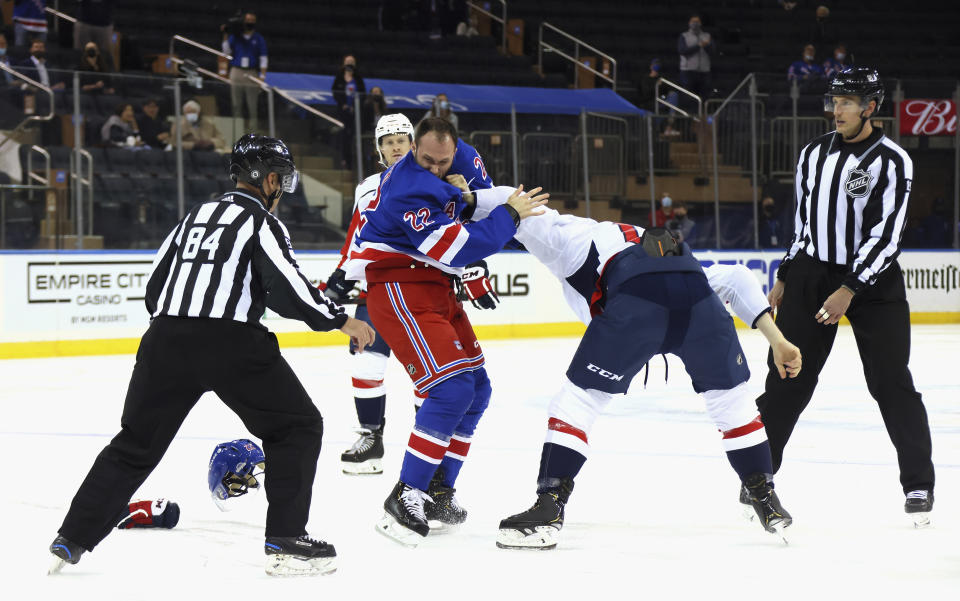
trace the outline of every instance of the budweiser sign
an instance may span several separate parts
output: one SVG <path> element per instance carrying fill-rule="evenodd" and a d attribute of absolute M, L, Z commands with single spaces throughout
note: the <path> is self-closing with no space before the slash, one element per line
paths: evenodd
<path fill-rule="evenodd" d="M 957 109 L 953 100 L 945 99 L 907 99 L 900 103 L 900 134 L 916 136 L 955 135 L 957 131 Z"/>

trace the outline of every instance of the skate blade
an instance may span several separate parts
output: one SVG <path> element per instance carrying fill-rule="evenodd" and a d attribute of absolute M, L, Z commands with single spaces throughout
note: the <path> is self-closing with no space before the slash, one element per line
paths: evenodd
<path fill-rule="evenodd" d="M 931 526 L 930 512 L 918 512 L 907 514 L 916 529 L 926 528 Z"/>
<path fill-rule="evenodd" d="M 47 575 L 53 575 L 58 574 L 67 563 L 66 560 L 60 558 L 54 555 L 52 560 L 48 568 Z"/>
<path fill-rule="evenodd" d="M 403 545 L 414 549 L 425 537 L 399 523 L 398 521 L 386 512 L 383 517 L 376 523 L 376 530 L 385 536 Z"/>
<path fill-rule="evenodd" d="M 777 535 L 785 546 L 789 546 L 789 540 L 785 537 L 784 532 L 785 527 L 783 523 L 780 523 L 772 526 L 774 532 L 772 533 Z"/>
<path fill-rule="evenodd" d="M 450 524 L 437 520 L 428 520 L 428 524 L 430 528 L 429 535 L 440 535 L 451 534 L 459 529 L 459 524 Z"/>
<path fill-rule="evenodd" d="M 538 526 L 529 533 L 523 531 L 509 528 L 501 528 L 498 533 L 496 544 L 497 548 L 506 549 L 535 550 L 548 550 L 556 548 L 559 537 L 559 529 L 552 526 Z"/>
<path fill-rule="evenodd" d="M 742 516 L 748 521 L 752 522 L 757 516 L 756 512 L 750 505 L 742 506 Z"/>
<path fill-rule="evenodd" d="M 314 558 L 310 559 L 290 555 L 279 554 L 268 556 L 265 567 L 266 574 L 278 577 L 327 575 L 336 571 L 335 557 Z"/>
<path fill-rule="evenodd" d="M 341 461 L 341 466 L 344 474 L 353 475 L 374 475 L 383 473 L 382 464 L 382 459 L 371 459 L 364 462 L 357 463 Z"/>

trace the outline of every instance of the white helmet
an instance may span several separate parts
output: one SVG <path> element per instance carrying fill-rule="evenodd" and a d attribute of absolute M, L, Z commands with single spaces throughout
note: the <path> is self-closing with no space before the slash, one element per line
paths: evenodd
<path fill-rule="evenodd" d="M 385 164 L 383 156 L 380 150 L 380 141 L 385 136 L 395 134 L 407 134 L 412 142 L 414 135 L 414 127 L 408 118 L 401 113 L 385 115 L 378 120 L 375 130 L 375 145 L 382 164 Z"/>

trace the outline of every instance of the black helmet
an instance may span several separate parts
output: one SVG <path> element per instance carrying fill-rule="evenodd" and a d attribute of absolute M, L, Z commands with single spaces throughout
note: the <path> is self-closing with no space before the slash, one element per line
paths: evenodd
<path fill-rule="evenodd" d="M 875 115 L 879 110 L 884 98 L 884 89 L 878 73 L 875 69 L 860 66 L 848 68 L 838 73 L 830 80 L 824 99 L 825 112 L 833 112 L 832 97 L 837 96 L 856 96 L 861 98 L 861 107 L 865 111 L 871 99 L 876 101 Z"/>
<path fill-rule="evenodd" d="M 280 139 L 253 134 L 244 134 L 234 145 L 231 156 L 230 177 L 236 183 L 243 182 L 257 187 L 267 202 L 267 210 L 271 208 L 282 192 L 293 193 L 296 189 L 299 177 L 291 153 L 285 144 Z M 263 182 L 270 172 L 278 173 L 281 191 L 275 191 L 268 198 L 263 189 Z"/>

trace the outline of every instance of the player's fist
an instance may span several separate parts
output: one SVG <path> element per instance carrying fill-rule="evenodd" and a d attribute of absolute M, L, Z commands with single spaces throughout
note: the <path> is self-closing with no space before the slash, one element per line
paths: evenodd
<path fill-rule="evenodd" d="M 547 193 L 540 194 L 542 187 L 536 187 L 525 193 L 521 184 L 517 189 L 507 200 L 507 205 L 514 209 L 521 220 L 531 216 L 536 216 L 541 214 L 545 211 L 541 207 L 546 203 L 550 195 Z"/>
<path fill-rule="evenodd" d="M 489 281 L 489 271 L 486 262 L 482 260 L 466 266 L 460 279 L 462 289 L 466 298 L 478 309 L 495 309 L 500 301 L 498 296 Z"/>
<path fill-rule="evenodd" d="M 141 528 L 165 528 L 170 529 L 176 526 L 179 520 L 180 510 L 177 503 L 163 499 L 158 499 L 154 501 L 134 501 L 129 503 L 126 511 L 121 516 L 116 528 L 120 529 Z"/>
<path fill-rule="evenodd" d="M 348 280 L 345 279 L 345 272 L 341 269 L 336 269 L 329 277 L 326 283 L 326 287 L 323 291 L 325 296 L 335 301 L 341 301 L 345 299 L 356 284 L 356 281 Z"/>

